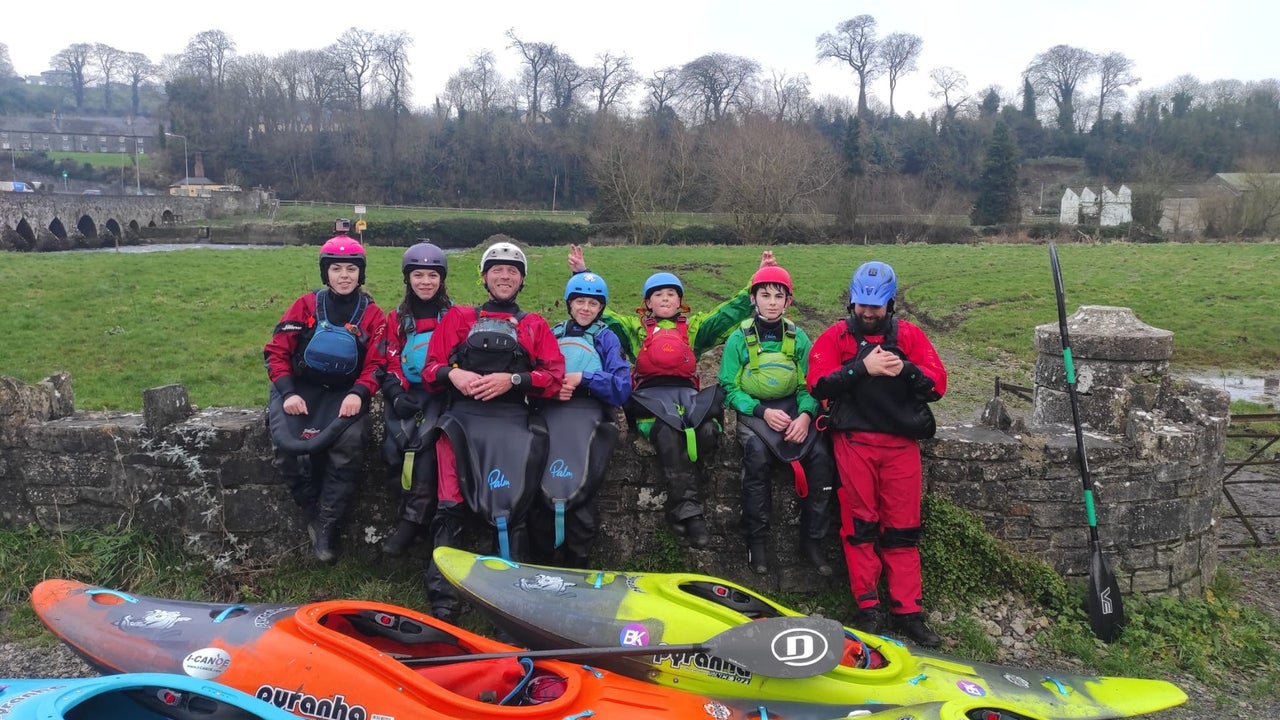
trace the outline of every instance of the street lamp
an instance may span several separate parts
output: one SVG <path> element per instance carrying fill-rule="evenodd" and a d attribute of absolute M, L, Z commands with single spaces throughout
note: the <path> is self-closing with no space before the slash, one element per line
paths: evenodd
<path fill-rule="evenodd" d="M 169 132 L 165 132 L 165 135 L 171 137 L 175 137 L 183 139 L 184 145 L 184 173 L 183 184 L 186 185 L 190 180 L 189 167 L 187 161 L 188 157 L 187 150 L 187 138 L 185 135 L 177 134 Z"/>

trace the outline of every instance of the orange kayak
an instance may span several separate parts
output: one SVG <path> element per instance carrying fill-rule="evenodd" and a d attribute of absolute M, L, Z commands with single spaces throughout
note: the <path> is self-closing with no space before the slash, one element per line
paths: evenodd
<path fill-rule="evenodd" d="M 513 718 L 536 720 L 647 718 L 749 720 L 762 717 L 756 703 L 728 703 L 627 678 L 575 662 L 508 657 L 418 666 L 414 659 L 512 652 L 520 650 L 409 609 L 369 601 L 341 600 L 300 605 L 203 603 L 138 596 L 67 580 L 47 580 L 32 589 L 32 606 L 45 625 L 91 664 L 108 672 L 157 672 L 185 674 L 225 684 L 304 717 L 319 720 L 411 720 Z"/>

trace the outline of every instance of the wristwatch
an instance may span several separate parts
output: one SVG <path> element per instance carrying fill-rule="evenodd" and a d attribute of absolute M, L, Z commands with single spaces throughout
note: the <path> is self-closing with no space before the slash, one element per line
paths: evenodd
<path fill-rule="evenodd" d="M 522 382 L 522 377 L 520 373 L 515 373 L 511 375 L 511 383 L 513 387 L 520 386 Z"/>

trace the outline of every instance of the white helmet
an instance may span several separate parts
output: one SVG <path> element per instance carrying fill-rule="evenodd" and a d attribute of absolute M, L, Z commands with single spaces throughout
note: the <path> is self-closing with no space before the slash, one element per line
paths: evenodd
<path fill-rule="evenodd" d="M 527 262 L 525 254 L 518 246 L 508 242 L 497 242 L 486 249 L 482 256 L 480 270 L 482 276 L 491 266 L 504 264 L 516 267 L 523 276 L 527 276 Z"/>

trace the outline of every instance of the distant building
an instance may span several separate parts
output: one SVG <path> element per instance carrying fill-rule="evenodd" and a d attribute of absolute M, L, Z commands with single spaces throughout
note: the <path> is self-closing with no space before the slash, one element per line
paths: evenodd
<path fill-rule="evenodd" d="M 1132 222 L 1132 191 L 1125 185 L 1121 185 L 1118 191 L 1114 192 L 1103 185 L 1101 196 L 1094 193 L 1090 188 L 1086 187 L 1077 195 L 1070 187 L 1065 190 L 1060 205 L 1059 222 L 1064 225 L 1078 225 L 1083 220 L 1096 218 L 1099 226 L 1114 226 Z"/>
<path fill-rule="evenodd" d="M 156 129 L 148 121 L 138 124 L 139 117 L 66 117 L 58 113 L 42 117 L 20 117 L 0 115 L 0 150 L 71 152 L 91 152 L 144 155 Z"/>
<path fill-rule="evenodd" d="M 169 194 L 176 196 L 201 197 L 208 197 L 217 192 L 241 192 L 240 186 L 218 184 L 204 176 L 204 171 L 202 154 L 197 152 L 193 157 L 193 175 L 169 186 Z"/>

